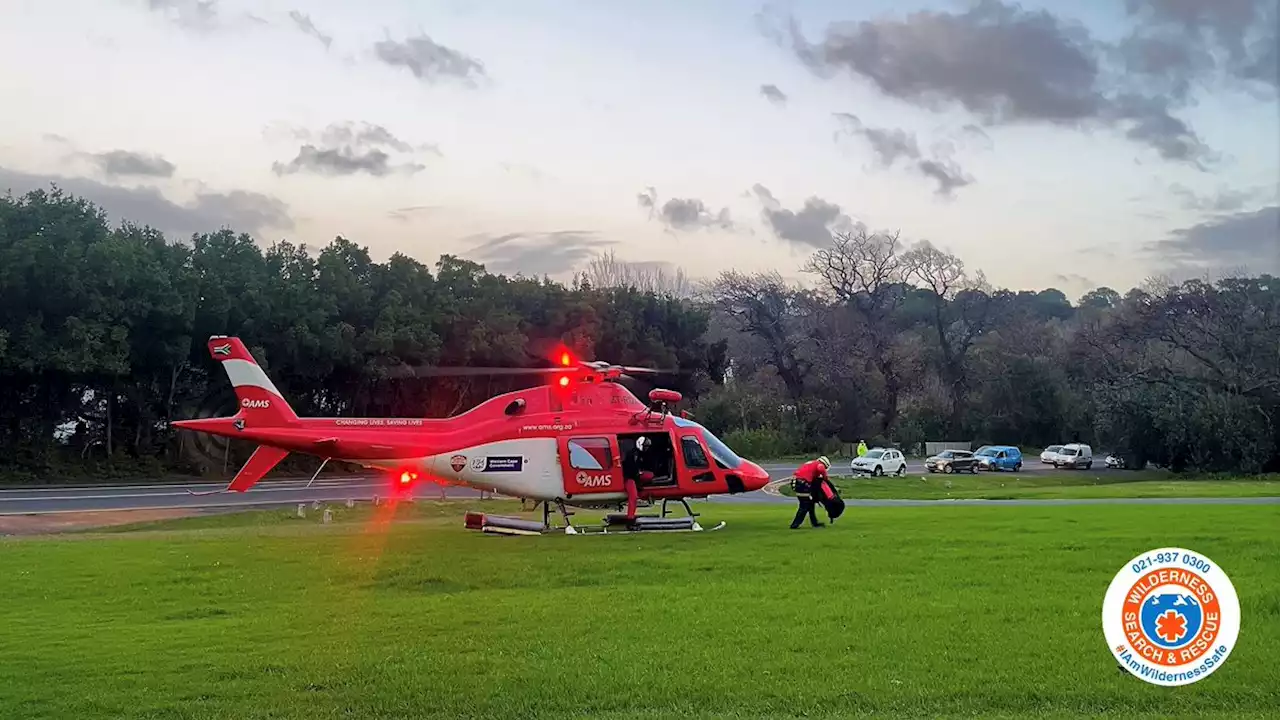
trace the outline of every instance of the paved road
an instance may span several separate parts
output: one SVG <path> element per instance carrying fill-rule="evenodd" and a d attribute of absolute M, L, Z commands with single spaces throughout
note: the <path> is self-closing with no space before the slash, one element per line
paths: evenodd
<path fill-rule="evenodd" d="M 385 477 L 351 476 L 318 478 L 309 488 L 305 480 L 264 481 L 246 493 L 219 493 L 226 484 L 152 485 L 124 485 L 0 490 L 0 515 L 144 509 L 180 509 L 284 506 L 315 501 L 340 502 L 347 500 L 368 501 L 377 496 L 387 497 L 390 493 L 389 481 Z M 468 488 L 449 487 L 445 492 L 448 498 L 479 498 L 480 493 Z M 418 487 L 415 496 L 421 498 L 440 498 L 439 486 L 430 485 Z"/>
<path fill-rule="evenodd" d="M 386 497 L 390 492 L 389 482 L 385 476 L 350 475 L 319 478 L 308 487 L 306 480 L 264 480 L 247 493 L 219 493 L 225 483 L 99 485 L 91 486 L 0 489 L 0 515 L 37 514 L 63 512 L 108 511 L 143 509 L 179 509 L 287 506 L 299 503 L 321 502 L 368 501 L 377 496 Z M 469 488 L 449 487 L 444 490 L 444 497 L 453 499 L 480 498 L 480 493 Z M 765 468 L 774 478 L 787 477 L 794 469 L 796 464 L 766 463 Z M 442 498 L 440 486 L 424 484 L 415 490 L 414 497 L 425 499 Z M 778 501 L 777 497 L 753 492 L 756 501 Z"/>
<path fill-rule="evenodd" d="M 368 501 L 377 496 L 389 496 L 389 482 L 384 476 L 339 476 L 317 479 L 309 488 L 305 480 L 264 480 L 248 493 L 218 493 L 225 485 L 214 483 L 29 488 L 0 490 L 0 515 L 45 514 L 49 513 L 149 509 L 219 509 L 285 506 L 316 501 L 338 503 L 348 500 Z M 1104 504 L 1146 503 L 1151 504 L 1268 504 L 1280 502 L 1280 498 L 1153 498 L 1149 499 L 1013 500 L 847 500 L 851 506 L 923 506 L 953 504 L 993 505 Z M 766 490 L 737 496 L 714 497 L 711 502 L 794 503 L 791 499 Z M 788 477 L 797 464 L 770 462 L 762 465 L 776 481 Z M 449 487 L 444 490 L 444 497 L 451 499 L 480 499 L 480 492 L 467 488 Z M 434 485 L 422 485 L 414 491 L 414 498 L 439 499 L 442 489 Z M 1036 465 L 1024 467 L 1023 473 L 1064 472 Z M 925 471 L 920 463 L 913 463 L 908 470 L 914 475 Z"/>

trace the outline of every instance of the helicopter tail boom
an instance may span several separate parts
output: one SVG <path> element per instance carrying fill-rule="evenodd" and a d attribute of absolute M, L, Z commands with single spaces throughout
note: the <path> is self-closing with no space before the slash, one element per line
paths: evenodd
<path fill-rule="evenodd" d="M 212 336 L 207 343 L 211 357 L 220 362 L 234 388 L 240 410 L 238 414 L 258 426 L 285 425 L 297 424 L 298 417 L 277 388 L 238 337 Z"/>

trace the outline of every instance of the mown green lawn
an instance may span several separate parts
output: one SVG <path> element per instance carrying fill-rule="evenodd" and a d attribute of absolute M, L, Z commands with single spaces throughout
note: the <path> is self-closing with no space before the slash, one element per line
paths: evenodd
<path fill-rule="evenodd" d="M 1211 497 L 1280 497 L 1280 477 L 1274 475 L 1255 478 L 1219 478 L 1179 479 L 1164 472 L 1088 471 L 1057 471 L 1045 473 L 1023 474 L 1008 472 L 984 472 L 974 475 L 963 473 L 953 475 L 912 473 L 902 477 L 874 478 L 836 477 L 835 481 L 843 497 L 869 499 L 995 499 L 1044 498 L 1065 499 L 1088 498 Z"/>
<path fill-rule="evenodd" d="M 422 503 L 399 511 L 415 520 L 395 524 L 365 508 L 339 509 L 334 524 L 269 511 L 154 524 L 145 530 L 0 541 L 0 718 L 98 718 L 747 717 L 880 715 L 898 717 L 1273 717 L 1280 704 L 1276 667 L 1280 646 L 1280 506 L 1129 506 L 850 508 L 835 526 L 789 531 L 790 505 L 704 505 L 706 525 L 727 519 L 726 529 L 702 534 L 516 538 L 485 536 L 462 530 L 459 506 Z M 1102 596 L 1118 567 L 1142 551 L 1170 544 L 1188 547 L 1219 563 L 1236 583 L 1244 615 L 1238 647 L 1216 674 L 1187 688 L 1151 686 L 1117 669 L 1099 627 Z"/>

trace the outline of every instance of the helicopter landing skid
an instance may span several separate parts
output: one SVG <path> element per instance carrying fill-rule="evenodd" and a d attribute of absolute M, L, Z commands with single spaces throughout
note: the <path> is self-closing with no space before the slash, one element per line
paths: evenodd
<path fill-rule="evenodd" d="M 607 523 L 598 528 L 587 529 L 580 529 L 578 534 L 604 535 L 670 533 L 702 532 L 719 530 L 726 526 L 726 522 L 722 521 L 713 527 L 705 528 L 696 522 L 687 527 L 677 526 L 664 526 L 646 525 L 642 523 L 622 524 L 615 524 L 611 525 Z"/>
<path fill-rule="evenodd" d="M 491 534 L 518 535 L 565 534 L 573 535 L 586 534 L 623 534 L 669 532 L 700 532 L 706 530 L 719 530 L 727 524 L 722 521 L 712 528 L 703 528 L 697 520 L 698 514 L 693 512 L 686 501 L 680 500 L 688 514 L 684 516 L 671 516 L 664 500 L 660 514 L 639 515 L 630 517 L 622 513 L 612 513 L 605 516 L 599 527 L 575 526 L 568 520 L 572 514 L 562 502 L 555 503 L 565 520 L 563 528 L 553 526 L 551 522 L 551 503 L 543 503 L 543 517 L 541 522 L 521 518 L 490 515 L 484 513 L 468 512 L 465 518 L 465 527 Z"/>

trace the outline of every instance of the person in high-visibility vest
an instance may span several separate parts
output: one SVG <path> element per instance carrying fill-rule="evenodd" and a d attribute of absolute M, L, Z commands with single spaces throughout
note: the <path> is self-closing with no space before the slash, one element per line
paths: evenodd
<path fill-rule="evenodd" d="M 858 445 L 857 452 L 858 457 L 864 457 L 868 451 L 868 449 L 864 441 L 860 440 Z"/>

